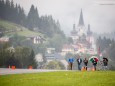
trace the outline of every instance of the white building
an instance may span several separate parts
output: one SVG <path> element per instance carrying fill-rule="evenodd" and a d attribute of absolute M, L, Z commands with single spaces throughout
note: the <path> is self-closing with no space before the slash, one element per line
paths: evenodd
<path fill-rule="evenodd" d="M 33 40 L 31 41 L 35 44 L 40 44 L 45 42 L 45 40 L 42 36 L 38 35 L 39 36 L 30 36 L 26 38 L 29 40 Z"/>
<path fill-rule="evenodd" d="M 90 29 L 90 24 L 88 24 L 88 28 L 86 28 L 84 22 L 82 8 L 81 11 L 78 24 L 76 27 L 76 24 L 73 24 L 73 30 L 71 32 L 71 37 L 73 40 L 73 45 L 77 46 L 78 53 L 79 52 L 80 52 L 84 53 L 93 49 L 95 49 L 95 43 L 94 39 L 93 34 Z M 75 50 L 75 47 L 74 48 Z"/>
<path fill-rule="evenodd" d="M 2 37 L 0 38 L 0 42 L 8 42 L 9 41 L 9 37 L 5 36 L 6 37 Z"/>

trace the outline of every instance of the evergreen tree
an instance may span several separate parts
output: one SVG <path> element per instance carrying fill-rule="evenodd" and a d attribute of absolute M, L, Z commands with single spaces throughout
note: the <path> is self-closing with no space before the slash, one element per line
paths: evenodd
<path fill-rule="evenodd" d="M 21 8 L 20 4 L 18 7 L 18 24 L 19 24 L 23 26 L 24 26 L 25 16 L 25 14 L 23 8 Z"/>
<path fill-rule="evenodd" d="M 35 55 L 33 50 L 31 50 L 30 57 L 28 58 L 29 60 L 29 65 L 32 66 L 34 67 L 32 68 L 37 68 L 37 64 L 35 59 Z"/>
<path fill-rule="evenodd" d="M 10 6 L 10 1 L 8 0 L 6 0 L 5 7 L 4 12 L 5 10 L 4 16 L 5 20 L 11 21 L 10 20 L 10 15 L 11 17 L 10 10 L 11 7 Z"/>
<path fill-rule="evenodd" d="M 14 15 L 13 20 L 14 18 L 14 23 L 20 24 L 19 23 L 19 19 L 18 21 L 19 17 L 18 19 L 19 12 L 18 11 L 18 6 L 17 3 L 14 9 Z"/>
<path fill-rule="evenodd" d="M 34 30 L 32 29 L 38 27 L 38 22 L 39 18 L 37 8 L 35 9 L 34 5 L 32 5 L 29 12 L 27 18 L 27 23 L 28 21 L 27 26 L 30 30 Z"/>
<path fill-rule="evenodd" d="M 5 5 L 4 0 L 0 0 L 0 18 L 3 19 L 4 19 L 4 11 Z"/>
<path fill-rule="evenodd" d="M 9 17 L 10 21 L 15 22 L 14 20 L 15 14 L 15 9 L 14 5 L 13 0 L 11 1 L 10 10 Z"/>

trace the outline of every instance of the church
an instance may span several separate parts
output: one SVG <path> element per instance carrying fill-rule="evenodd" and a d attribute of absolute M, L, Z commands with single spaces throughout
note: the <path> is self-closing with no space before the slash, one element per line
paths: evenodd
<path fill-rule="evenodd" d="M 84 53 L 89 50 L 93 49 L 93 45 L 94 41 L 93 33 L 90 29 L 90 24 L 87 25 L 87 29 L 84 23 L 84 21 L 82 9 L 81 10 L 80 15 L 78 23 L 78 25 L 74 24 L 73 25 L 73 29 L 70 34 L 71 36 L 69 37 L 71 37 L 73 41 L 73 45 L 75 46 L 76 50 Z"/>

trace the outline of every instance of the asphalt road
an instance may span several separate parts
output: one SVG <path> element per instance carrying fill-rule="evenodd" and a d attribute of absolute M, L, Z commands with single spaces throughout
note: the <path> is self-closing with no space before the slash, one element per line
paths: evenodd
<path fill-rule="evenodd" d="M 39 69 L 12 69 L 4 68 L 0 68 L 0 75 L 14 74 L 18 74 L 29 73 L 36 73 L 43 72 L 47 72 L 60 71 L 68 71 L 66 70 L 53 70 Z"/>

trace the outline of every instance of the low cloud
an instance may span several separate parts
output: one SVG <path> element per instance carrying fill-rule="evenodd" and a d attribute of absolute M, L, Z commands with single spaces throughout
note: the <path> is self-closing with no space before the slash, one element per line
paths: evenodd
<path fill-rule="evenodd" d="M 115 3 L 115 0 L 14 0 L 15 4 L 16 3 L 22 4 L 20 5 L 23 6 L 27 14 L 27 12 L 28 12 L 31 5 L 31 4 L 35 4 L 33 5 L 37 6 L 39 14 L 42 15 L 51 15 L 57 20 L 59 20 L 62 27 L 62 31 L 63 29 L 65 33 L 66 31 L 66 34 L 70 34 L 68 33 L 72 30 L 72 26 L 75 21 L 76 26 L 78 23 L 81 7 L 83 11 L 84 21 L 87 28 L 87 24 L 91 24 L 91 30 L 98 33 L 109 32 L 113 31 L 115 28 L 115 23 L 114 25 L 115 19 L 115 13 L 114 8 L 115 10 L 115 5 L 100 5 L 101 2 L 106 3 L 110 1 L 111 3 Z"/>

